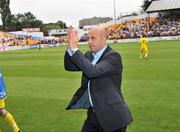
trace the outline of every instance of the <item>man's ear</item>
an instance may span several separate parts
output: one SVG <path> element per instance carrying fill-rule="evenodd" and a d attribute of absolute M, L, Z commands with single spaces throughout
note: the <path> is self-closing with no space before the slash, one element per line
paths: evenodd
<path fill-rule="evenodd" d="M 109 35 L 107 31 L 105 31 L 106 40 L 107 39 L 109 38 Z"/>

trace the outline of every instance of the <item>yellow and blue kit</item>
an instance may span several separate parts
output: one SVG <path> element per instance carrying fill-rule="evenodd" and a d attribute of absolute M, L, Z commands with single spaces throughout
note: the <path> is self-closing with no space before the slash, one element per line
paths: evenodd
<path fill-rule="evenodd" d="M 148 56 L 148 42 L 149 44 L 148 38 L 144 37 L 141 37 L 140 40 L 140 59 L 143 57 L 147 58 Z"/>
<path fill-rule="evenodd" d="M 4 99 L 6 96 L 6 90 L 4 81 L 2 73 L 0 71 L 0 108 L 4 108 L 5 106 Z"/>

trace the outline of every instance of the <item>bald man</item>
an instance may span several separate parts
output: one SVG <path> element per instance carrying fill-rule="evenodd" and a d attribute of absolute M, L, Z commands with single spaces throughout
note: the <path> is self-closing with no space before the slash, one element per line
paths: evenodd
<path fill-rule="evenodd" d="M 65 70 L 70 71 L 82 71 L 82 79 L 80 87 L 74 95 L 72 99 L 66 109 L 88 109 L 87 114 L 87 118 L 85 121 L 81 131 L 84 132 L 126 132 L 127 125 L 131 123 L 132 119 L 132 116 L 126 104 L 122 95 L 121 90 L 122 71 L 123 69 L 121 57 L 119 53 L 113 50 L 106 44 L 107 34 L 104 29 L 91 29 L 88 33 L 88 44 L 90 50 L 83 54 L 78 48 L 78 39 L 76 31 L 71 27 L 68 30 L 67 38 L 68 40 L 67 51 L 65 52 L 64 63 Z"/>

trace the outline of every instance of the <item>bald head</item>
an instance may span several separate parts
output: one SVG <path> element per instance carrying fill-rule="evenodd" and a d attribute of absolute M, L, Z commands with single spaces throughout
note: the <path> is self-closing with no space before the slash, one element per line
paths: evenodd
<path fill-rule="evenodd" d="M 105 46 L 107 37 L 107 33 L 106 33 L 105 29 L 99 28 L 95 28 L 91 29 L 88 33 L 88 42 L 90 50 L 94 52 L 98 52 L 100 50 Z"/>
<path fill-rule="evenodd" d="M 88 34 L 93 34 L 91 33 L 96 34 L 102 38 L 105 38 L 106 40 L 107 36 L 107 31 L 106 33 L 105 29 L 101 28 L 94 28 L 90 30 Z"/>

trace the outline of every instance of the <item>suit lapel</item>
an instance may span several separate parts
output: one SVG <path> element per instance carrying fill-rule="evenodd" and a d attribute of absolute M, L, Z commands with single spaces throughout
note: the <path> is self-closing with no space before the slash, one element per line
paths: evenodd
<path fill-rule="evenodd" d="M 92 62 L 94 58 L 91 51 L 90 51 L 88 55 L 87 54 L 87 59 L 91 62 Z"/>
<path fill-rule="evenodd" d="M 107 47 L 99 59 L 96 64 L 100 62 L 104 55 L 106 55 L 111 49 L 111 48 L 108 44 Z"/>
<path fill-rule="evenodd" d="M 111 48 L 108 44 L 107 47 L 99 59 L 97 63 L 99 63 L 99 62 L 105 54 L 107 54 L 111 49 Z M 89 55 L 87 57 L 88 61 L 89 59 L 91 63 L 92 62 L 94 58 L 92 54 L 92 51 L 90 51 Z"/>

